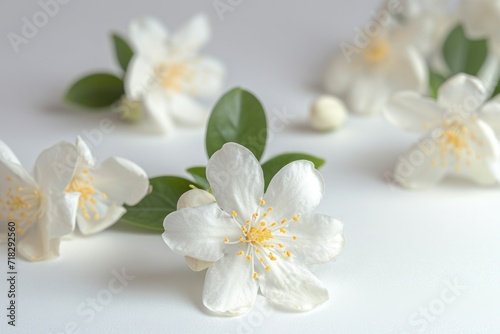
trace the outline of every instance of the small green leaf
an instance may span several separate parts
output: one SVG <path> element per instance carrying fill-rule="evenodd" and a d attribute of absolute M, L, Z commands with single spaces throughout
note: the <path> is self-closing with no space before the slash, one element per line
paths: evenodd
<path fill-rule="evenodd" d="M 301 160 L 306 160 L 310 161 L 314 164 L 316 169 L 319 169 L 325 162 L 325 160 L 307 154 L 301 153 L 287 153 L 275 157 L 269 160 L 262 165 L 263 173 L 264 171 L 265 186 L 266 190 L 274 175 L 285 166 L 290 163 L 294 161 Z"/>
<path fill-rule="evenodd" d="M 120 65 L 124 72 L 126 72 L 128 67 L 128 65 L 133 55 L 133 52 L 131 48 L 128 44 L 123 38 L 116 34 L 113 34 L 112 36 L 114 44 L 115 51 L 116 57 Z"/>
<path fill-rule="evenodd" d="M 65 101 L 89 108 L 102 108 L 111 106 L 116 101 L 121 98 L 124 93 L 123 81 L 119 78 L 111 74 L 101 74 L 93 74 L 85 77 L 79 80 L 71 86 L 65 96 Z"/>
<path fill-rule="evenodd" d="M 166 216 L 177 210 L 177 202 L 181 195 L 191 189 L 193 182 L 182 178 L 170 176 L 165 176 L 150 179 L 150 183 L 152 187 L 152 192 L 145 197 L 141 202 L 134 206 L 126 206 L 127 212 L 121 219 L 123 222 L 159 232 L 164 231 L 163 222 Z"/>
<path fill-rule="evenodd" d="M 448 35 L 443 48 L 443 54 L 446 62 L 453 75 L 460 73 L 464 73 L 472 75 L 477 75 L 477 74 L 485 62 L 488 52 L 487 40 L 471 40 L 466 37 L 463 27 L 459 25 Z"/>
<path fill-rule="evenodd" d="M 265 112 L 259 100 L 251 93 L 240 88 L 235 88 L 224 95 L 218 102 L 213 110 L 208 123 L 206 137 L 206 148 L 208 156 L 211 157 L 216 151 L 220 150 L 225 143 L 232 142 L 238 143 L 246 147 L 260 160 L 266 144 L 267 136 L 267 124 Z"/>
<path fill-rule="evenodd" d="M 438 95 L 438 91 L 440 87 L 446 80 L 446 78 L 440 74 L 431 70 L 430 69 L 429 76 L 429 80 L 431 96 L 435 99 L 437 99 Z"/>
<path fill-rule="evenodd" d="M 206 190 L 210 189 L 210 185 L 207 179 L 206 174 L 206 167 L 193 167 L 188 169 L 187 170 L 187 171 L 195 180 L 201 187 L 202 185 L 202 189 Z"/>

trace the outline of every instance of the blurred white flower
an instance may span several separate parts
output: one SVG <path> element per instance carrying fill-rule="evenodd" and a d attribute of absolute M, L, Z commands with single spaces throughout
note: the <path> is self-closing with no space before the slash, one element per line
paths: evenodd
<path fill-rule="evenodd" d="M 428 85 L 428 69 L 424 58 L 412 45 L 413 41 L 405 35 L 398 34 L 396 29 L 384 29 L 364 44 L 359 46 L 351 45 L 345 43 L 341 44 L 342 52 L 336 55 L 331 62 L 326 75 L 325 88 L 328 92 L 343 98 L 351 111 L 362 114 L 376 114 L 381 112 L 388 98 L 394 93 L 400 90 L 414 90 L 422 93 L 427 91 Z"/>
<path fill-rule="evenodd" d="M 500 25 L 499 21 L 500 15 L 500 1 L 496 0 L 462 0 L 460 10 L 463 23 L 466 34 L 472 39 L 488 39 L 490 47 L 497 55 L 500 55 Z"/>
<path fill-rule="evenodd" d="M 76 144 L 76 152 L 77 161 L 74 175 L 66 189 L 67 192 L 79 194 L 77 222 L 80 231 L 86 235 L 97 233 L 107 228 L 119 220 L 126 211 L 122 204 L 135 205 L 148 193 L 149 181 L 145 172 L 138 166 L 129 160 L 115 157 L 107 159 L 101 165 L 97 166 L 90 150 L 86 143 L 78 136 Z"/>
<path fill-rule="evenodd" d="M 500 132 L 500 99 L 497 98 L 485 103 L 489 95 L 482 82 L 477 78 L 463 74 L 459 74 L 446 81 L 439 89 L 438 101 L 423 97 L 414 92 L 399 92 L 392 97 L 386 106 L 385 115 L 390 122 L 406 130 L 426 133 L 428 134 L 400 159 L 394 174 L 395 180 L 404 186 L 412 188 L 422 188 L 431 186 L 443 178 L 448 172 L 452 171 L 465 174 L 478 183 L 484 185 L 490 185 L 498 183 L 498 177 L 500 157 L 500 147 L 494 131 Z"/>
<path fill-rule="evenodd" d="M 0 141 L 0 221 L 5 227 L 9 221 L 15 223 L 17 231 L 17 249 L 25 258 L 31 261 L 39 261 L 48 260 L 59 256 L 60 238 L 73 232 L 75 224 L 75 219 L 79 194 L 64 192 L 72 176 L 75 167 L 70 158 L 75 156 L 75 148 L 71 143 L 62 142 L 42 152 L 35 164 L 33 177 L 22 167 L 18 159 L 6 144 Z M 1 236 L 4 241 L 5 236 Z"/>
<path fill-rule="evenodd" d="M 148 17 L 136 19 L 131 24 L 130 31 L 134 54 L 125 78 L 125 88 L 128 99 L 143 102 L 147 115 L 157 124 L 159 132 L 166 133 L 171 131 L 173 126 L 172 118 L 181 123 L 189 125 L 201 125 L 206 121 L 208 114 L 207 109 L 194 98 L 211 98 L 218 94 L 222 86 L 225 72 L 222 64 L 214 59 L 198 54 L 201 47 L 207 43 L 210 37 L 210 27 L 206 16 L 199 14 L 191 19 L 188 23 L 171 36 L 163 25 L 158 20 Z"/>
<path fill-rule="evenodd" d="M 265 195 L 263 172 L 259 162 L 249 150 L 238 144 L 228 143 L 211 157 L 207 166 L 207 176 L 217 202 L 199 207 L 182 209 L 167 216 L 164 223 L 165 231 L 163 237 L 168 246 L 178 254 L 214 263 L 207 271 L 203 294 L 204 306 L 215 312 L 232 315 L 244 313 L 252 308 L 259 289 L 267 299 L 284 307 L 302 311 L 308 310 L 328 300 L 328 291 L 305 265 L 329 262 L 339 254 L 343 246 L 342 223 L 330 217 L 313 213 L 322 198 L 324 187 L 322 178 L 309 161 L 298 161 L 291 163 L 278 172 L 272 180 Z"/>

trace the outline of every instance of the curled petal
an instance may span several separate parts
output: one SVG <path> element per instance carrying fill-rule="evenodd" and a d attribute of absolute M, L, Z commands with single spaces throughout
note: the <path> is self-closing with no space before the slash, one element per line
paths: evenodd
<path fill-rule="evenodd" d="M 196 52 L 210 40 L 210 27 L 208 17 L 203 14 L 198 14 L 193 17 L 183 26 L 176 32 L 172 38 L 172 47 L 174 48 L 174 52 L 179 52 L 183 54 L 188 54 Z"/>
<path fill-rule="evenodd" d="M 151 17 L 141 17 L 132 21 L 130 25 L 130 35 L 132 44 L 137 54 L 151 58 L 151 60 L 163 60 L 168 54 L 169 50 L 168 45 L 169 39 L 169 35 L 167 30 L 159 20 Z"/>
<path fill-rule="evenodd" d="M 481 107 L 488 97 L 488 93 L 482 82 L 478 79 L 472 76 L 465 74 L 458 74 L 448 80 L 439 88 L 438 95 L 438 101 L 439 105 L 451 112 L 467 112 L 469 113 L 474 112 Z"/>

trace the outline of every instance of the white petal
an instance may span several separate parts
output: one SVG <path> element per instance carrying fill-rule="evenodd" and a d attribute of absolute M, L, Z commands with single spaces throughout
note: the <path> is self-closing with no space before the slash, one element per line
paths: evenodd
<path fill-rule="evenodd" d="M 426 93 L 429 81 L 428 67 L 424 57 L 413 47 L 410 46 L 398 51 L 395 51 L 393 56 L 391 58 L 387 70 L 387 76 L 388 84 L 393 92 L 400 90 L 413 90 L 422 93 Z"/>
<path fill-rule="evenodd" d="M 338 53 L 332 59 L 326 72 L 325 83 L 324 81 L 325 90 L 331 94 L 343 96 L 347 91 L 352 81 L 353 76 L 356 75 L 350 63 L 346 60 L 346 56 L 342 53 Z"/>
<path fill-rule="evenodd" d="M 126 159 L 117 157 L 112 157 L 105 161 L 91 172 L 95 179 L 93 186 L 100 191 L 106 194 L 108 199 L 114 203 L 121 206 L 122 204 L 135 205 L 147 194 L 149 187 L 149 181 L 146 172 L 140 167 L 134 163 Z"/>
<path fill-rule="evenodd" d="M 479 39 L 487 37 L 488 34 L 498 29 L 498 16 L 500 13 L 500 5 L 497 1 L 485 0 L 464 0 L 461 4 L 461 12 L 463 20 L 463 24 L 468 37 L 474 39 Z"/>
<path fill-rule="evenodd" d="M 207 165 L 207 177 L 219 206 L 228 213 L 235 211 L 238 215 L 238 219 L 244 221 L 251 218 L 252 214 L 256 212 L 259 206 L 259 201 L 263 198 L 264 185 L 264 181 L 262 169 L 259 163 L 253 154 L 247 148 L 235 143 L 227 143 L 218 151 L 212 155 Z"/>
<path fill-rule="evenodd" d="M 25 236 L 20 239 L 18 246 L 19 253 L 30 261 L 44 261 L 53 259 L 59 257 L 59 250 L 60 238 L 49 238 L 49 233 L 47 229 L 49 227 L 39 222 L 35 222 L 27 232 Z"/>
<path fill-rule="evenodd" d="M 493 92 L 498 84 L 500 71 L 500 61 L 497 54 L 490 52 L 478 73 L 477 76 L 483 83 L 485 87 L 488 92 Z"/>
<path fill-rule="evenodd" d="M 372 115 L 381 113 L 386 102 L 392 93 L 393 91 L 388 82 L 386 77 L 376 76 L 371 75 L 369 76 L 360 76 L 352 78 L 352 84 L 347 93 L 346 102 L 351 110 L 356 113 L 366 115 Z"/>
<path fill-rule="evenodd" d="M 155 71 L 155 64 L 146 58 L 140 55 L 136 55 L 131 60 L 126 74 L 124 80 L 124 85 L 126 94 L 130 99 L 139 100 L 149 92 L 158 88 L 159 84 Z"/>
<path fill-rule="evenodd" d="M 205 98 L 209 98 L 216 97 L 221 92 L 225 77 L 225 67 L 220 61 L 206 56 L 199 56 L 186 62 L 193 74 L 190 77 L 188 83 L 188 93 L 194 96 Z"/>
<path fill-rule="evenodd" d="M 98 233 L 106 229 L 115 223 L 126 213 L 126 209 L 120 205 L 114 204 L 108 205 L 107 203 L 100 201 L 95 207 L 96 211 L 99 215 L 99 219 L 95 219 L 92 215 L 90 219 L 86 219 L 80 211 L 77 217 L 78 228 L 82 234 L 87 235 Z"/>
<path fill-rule="evenodd" d="M 405 187 L 418 189 L 430 187 L 442 179 L 449 169 L 448 166 L 442 166 L 440 158 L 440 152 L 434 140 L 430 136 L 424 138 L 417 144 L 413 146 L 410 150 L 400 157 L 394 172 L 394 179 L 401 185 Z"/>
<path fill-rule="evenodd" d="M 272 302 L 289 309 L 301 311 L 307 311 L 323 303 L 329 299 L 328 291 L 316 276 L 315 276 L 305 267 L 297 263 L 293 263 L 284 259 L 279 259 L 272 263 L 271 270 L 266 272 L 259 277 L 260 287 L 262 293 L 266 298 Z"/>
<path fill-rule="evenodd" d="M 159 89 L 154 90 L 149 92 L 145 97 L 144 101 L 147 112 L 151 122 L 155 129 L 150 129 L 154 132 L 157 132 L 163 134 L 167 134 L 173 132 L 173 125 L 170 114 L 170 102 L 165 93 Z"/>
<path fill-rule="evenodd" d="M 290 220 L 297 215 L 305 215 L 313 212 L 320 202 L 324 191 L 324 183 L 321 175 L 314 167 L 313 163 L 302 160 L 290 163 L 281 169 L 273 178 L 270 183 L 264 198 L 267 206 L 274 208 L 269 214 L 269 220 L 279 222 L 285 219 Z"/>
<path fill-rule="evenodd" d="M 34 177 L 43 192 L 52 191 L 56 192 L 58 191 L 62 192 L 69 184 L 75 172 L 76 165 L 79 157 L 76 146 L 67 142 L 61 142 L 42 152 L 35 163 L 34 173 Z"/>
<path fill-rule="evenodd" d="M 34 189 L 38 188 L 35 182 L 29 173 L 19 164 L 10 160 L 0 159 L 0 183 L 3 189 L 7 190 L 7 187 L 15 188 L 20 187 L 28 187 Z"/>
<path fill-rule="evenodd" d="M 405 130 L 409 131 L 422 132 L 439 124 L 443 120 L 444 112 L 437 104 L 435 101 L 429 98 L 423 98 L 417 92 L 409 91 L 405 91 L 394 94 L 389 100 L 384 112 L 386 118 L 393 124 Z"/>
<path fill-rule="evenodd" d="M 210 38 L 210 27 L 208 17 L 203 14 L 198 14 L 193 17 L 184 25 L 178 29 L 172 38 L 172 46 L 175 50 L 175 52 L 188 53 L 194 53 L 207 43 Z"/>
<path fill-rule="evenodd" d="M 49 198 L 44 203 L 44 213 L 39 223 L 43 223 L 47 226 L 48 236 L 50 239 L 61 237 L 72 233 L 75 227 L 77 210 L 78 206 L 79 193 L 75 193 L 55 192 L 56 193 L 43 194 Z"/>
<path fill-rule="evenodd" d="M 181 94 L 176 94 L 171 98 L 170 103 L 170 110 L 172 115 L 180 124 L 193 126 L 205 124 L 208 118 L 209 114 L 208 108 L 202 105 L 194 100 L 189 96 Z"/>
<path fill-rule="evenodd" d="M 219 208 L 217 204 L 211 204 L 205 206 L 194 208 L 187 208 L 171 213 L 165 218 L 164 225 L 165 231 L 163 234 L 163 239 L 172 250 L 178 254 L 184 256 L 188 256 L 205 261 L 217 261 L 222 257 L 227 245 L 224 241 L 225 237 L 233 241 L 237 240 L 242 233 L 230 216 Z"/>
<path fill-rule="evenodd" d="M 498 95 L 486 103 L 483 107 L 479 114 L 480 118 L 485 122 L 498 134 L 500 134 L 500 95 Z"/>
<path fill-rule="evenodd" d="M 480 80 L 472 76 L 465 74 L 458 74 L 451 78 L 441 85 L 438 92 L 438 103 L 449 111 L 454 112 L 459 112 L 463 111 L 472 112 L 476 111 L 486 100 L 488 96 L 488 93 L 483 84 Z"/>
<path fill-rule="evenodd" d="M 133 20 L 130 25 L 130 33 L 131 41 L 136 53 L 149 58 L 152 60 L 161 60 L 168 56 L 169 48 L 168 49 L 169 36 L 168 31 L 160 21 L 151 17 L 141 17 Z"/>
<path fill-rule="evenodd" d="M 290 222 L 287 228 L 287 237 L 283 243 L 286 249 L 291 252 L 292 256 L 298 259 L 302 263 L 307 265 L 323 263 L 333 260 L 342 251 L 344 244 L 344 238 L 342 234 L 343 228 L 343 223 L 328 216 L 316 214 L 301 217 L 298 222 Z M 293 240 L 288 236 L 296 236 L 297 240 Z"/>
<path fill-rule="evenodd" d="M 18 159 L 9 146 L 7 146 L 4 142 L 0 140 L 0 160 L 7 161 L 8 161 L 15 164 L 21 165 L 20 161 Z"/>
<path fill-rule="evenodd" d="M 95 159 L 89 147 L 85 141 L 79 136 L 78 136 L 76 140 L 76 144 L 78 155 L 77 169 L 85 169 L 91 167 L 95 165 Z"/>
<path fill-rule="evenodd" d="M 255 300 L 257 295 L 258 287 L 257 282 L 253 277 L 254 271 L 252 262 L 248 261 L 242 256 L 237 256 L 231 253 L 226 255 L 209 268 L 207 272 L 203 292 L 203 302 L 206 307 L 212 311 L 222 314 L 231 315 L 236 315 L 245 313 L 252 309 Z"/>
<path fill-rule="evenodd" d="M 213 262 L 211 262 L 199 260 L 187 256 L 186 255 L 185 260 L 190 269 L 194 271 L 201 271 L 206 269 L 213 265 Z"/>

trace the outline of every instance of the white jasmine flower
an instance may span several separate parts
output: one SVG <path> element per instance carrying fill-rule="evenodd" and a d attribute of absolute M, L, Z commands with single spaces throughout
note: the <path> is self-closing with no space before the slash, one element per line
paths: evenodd
<path fill-rule="evenodd" d="M 41 153 L 36 162 L 33 177 L 22 167 L 18 159 L 6 144 L 0 141 L 0 222 L 5 226 L 10 222 L 15 223 L 17 231 L 17 249 L 25 258 L 31 261 L 39 261 L 48 260 L 59 256 L 59 246 L 61 237 L 70 234 L 74 228 L 78 199 L 78 194 L 70 193 L 64 191 L 70 180 L 75 167 L 68 158 L 74 156 L 74 146 L 69 143 L 62 142 Z"/>
<path fill-rule="evenodd" d="M 488 39 L 492 50 L 498 55 L 500 55 L 500 32 L 498 19 L 500 16 L 500 1 L 496 0 L 463 0 L 461 4 L 461 15 L 465 31 L 471 39 Z"/>
<path fill-rule="evenodd" d="M 128 99 L 142 101 L 149 116 L 158 124 L 160 132 L 168 133 L 172 127 L 172 118 L 182 123 L 193 125 L 204 124 L 208 114 L 206 108 L 193 98 L 211 98 L 219 93 L 224 79 L 224 69 L 221 63 L 211 58 L 198 54 L 201 47 L 207 43 L 210 37 L 210 29 L 207 17 L 201 14 L 192 18 L 187 24 L 174 34 L 170 36 L 165 27 L 155 19 L 147 17 L 134 20 L 131 24 L 130 30 L 131 38 L 135 53 L 128 70 L 125 80 L 125 87 Z"/>
<path fill-rule="evenodd" d="M 421 188 L 430 186 L 442 179 L 450 171 L 466 174 L 478 183 L 484 185 L 489 185 L 497 183 L 498 177 L 498 164 L 500 160 L 500 147 L 493 130 L 500 132 L 500 99 L 495 99 L 485 103 L 488 97 L 488 92 L 480 80 L 468 75 L 460 74 L 451 78 L 440 87 L 438 101 L 423 97 L 414 92 L 399 92 L 392 97 L 387 106 L 385 112 L 387 119 L 396 125 L 406 130 L 427 133 L 425 137 L 400 159 L 395 171 L 395 179 L 403 186 L 414 188 Z"/>
<path fill-rule="evenodd" d="M 211 157 L 207 166 L 207 175 L 217 203 L 194 208 L 185 208 L 168 215 L 164 223 L 165 231 L 163 237 L 168 246 L 177 254 L 215 263 L 208 269 L 203 292 L 203 304 L 212 311 L 224 314 L 239 314 L 249 311 L 252 307 L 259 289 L 270 301 L 295 310 L 306 311 L 328 300 L 328 292 L 319 279 L 310 272 L 306 265 L 329 262 L 339 254 L 343 246 L 342 223 L 330 217 L 313 213 L 322 198 L 324 187 L 322 178 L 309 161 L 298 161 L 291 163 L 278 172 L 271 182 L 265 195 L 262 167 L 252 153 L 241 145 L 229 143 Z"/>
<path fill-rule="evenodd" d="M 192 189 L 183 194 L 179 199 L 177 205 L 177 210 L 185 208 L 192 208 L 206 205 L 211 204 L 216 202 L 214 196 L 208 192 L 200 189 Z M 201 271 L 211 266 L 213 262 L 198 260 L 192 257 L 186 256 L 185 259 L 188 266 L 194 271 Z"/>
<path fill-rule="evenodd" d="M 342 97 L 351 111 L 362 114 L 376 114 L 381 112 L 388 98 L 398 90 L 413 90 L 424 93 L 428 87 L 428 69 L 424 58 L 412 45 L 413 40 L 404 35 L 398 35 L 395 29 L 385 29 L 371 38 L 356 36 L 353 45 L 345 43 L 341 44 L 342 52 L 334 57 L 327 71 L 325 83 L 325 89 L 330 93 Z"/>
<path fill-rule="evenodd" d="M 114 157 L 108 159 L 97 167 L 95 161 L 89 148 L 79 136 L 76 145 L 76 152 L 77 162 L 74 174 L 65 191 L 79 193 L 77 223 L 80 231 L 86 235 L 99 232 L 107 228 L 119 220 L 126 211 L 122 204 L 135 205 L 148 193 L 149 181 L 145 172 L 137 165 L 126 159 Z"/>

